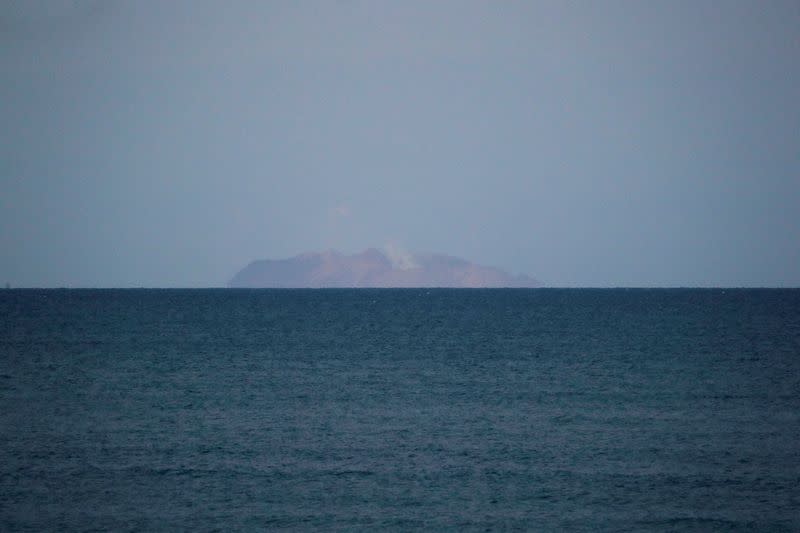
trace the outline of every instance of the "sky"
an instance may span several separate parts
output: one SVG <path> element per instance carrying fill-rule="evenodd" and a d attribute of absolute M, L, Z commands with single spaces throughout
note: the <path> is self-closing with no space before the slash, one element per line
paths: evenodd
<path fill-rule="evenodd" d="M 18 287 L 221 287 L 249 261 L 333 248 L 352 254 L 371 246 L 444 253 L 534 277 L 556 287 L 800 286 L 800 3 L 793 1 L 416 1 L 311 1 L 1 0 L 0 5 L 0 283 Z"/>

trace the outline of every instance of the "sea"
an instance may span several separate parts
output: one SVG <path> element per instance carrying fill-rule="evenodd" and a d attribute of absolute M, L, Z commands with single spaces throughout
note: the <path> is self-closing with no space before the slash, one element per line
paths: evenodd
<path fill-rule="evenodd" d="M 20 290 L 0 290 L 0 531 L 216 531 L 263 530 L 384 531 L 800 531 L 800 289 L 616 289 Z"/>

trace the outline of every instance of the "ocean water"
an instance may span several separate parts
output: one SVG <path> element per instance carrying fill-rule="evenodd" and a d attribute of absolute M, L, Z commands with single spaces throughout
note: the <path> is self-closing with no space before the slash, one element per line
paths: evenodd
<path fill-rule="evenodd" d="M 0 530 L 297 530 L 800 531 L 800 290 L 361 290 L 0 290 Z"/>

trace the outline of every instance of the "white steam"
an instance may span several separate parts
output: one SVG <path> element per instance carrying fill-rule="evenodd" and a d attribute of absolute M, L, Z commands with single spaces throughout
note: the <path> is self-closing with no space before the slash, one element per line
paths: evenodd
<path fill-rule="evenodd" d="M 412 269 L 418 267 L 413 255 L 398 244 L 390 242 L 384 245 L 385 254 L 392 264 L 393 268 L 404 270 Z"/>

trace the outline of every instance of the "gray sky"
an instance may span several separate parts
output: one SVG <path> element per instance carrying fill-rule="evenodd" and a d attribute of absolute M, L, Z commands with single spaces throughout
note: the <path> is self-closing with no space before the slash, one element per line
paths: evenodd
<path fill-rule="evenodd" d="M 332 247 L 349 253 L 391 242 L 412 250 L 442 252 L 533 276 L 552 286 L 800 286 L 800 2 L 758 1 L 350 2 L 4 0 L 0 2 L 0 282 L 20 286 L 220 286 L 251 259 L 282 257 Z"/>

